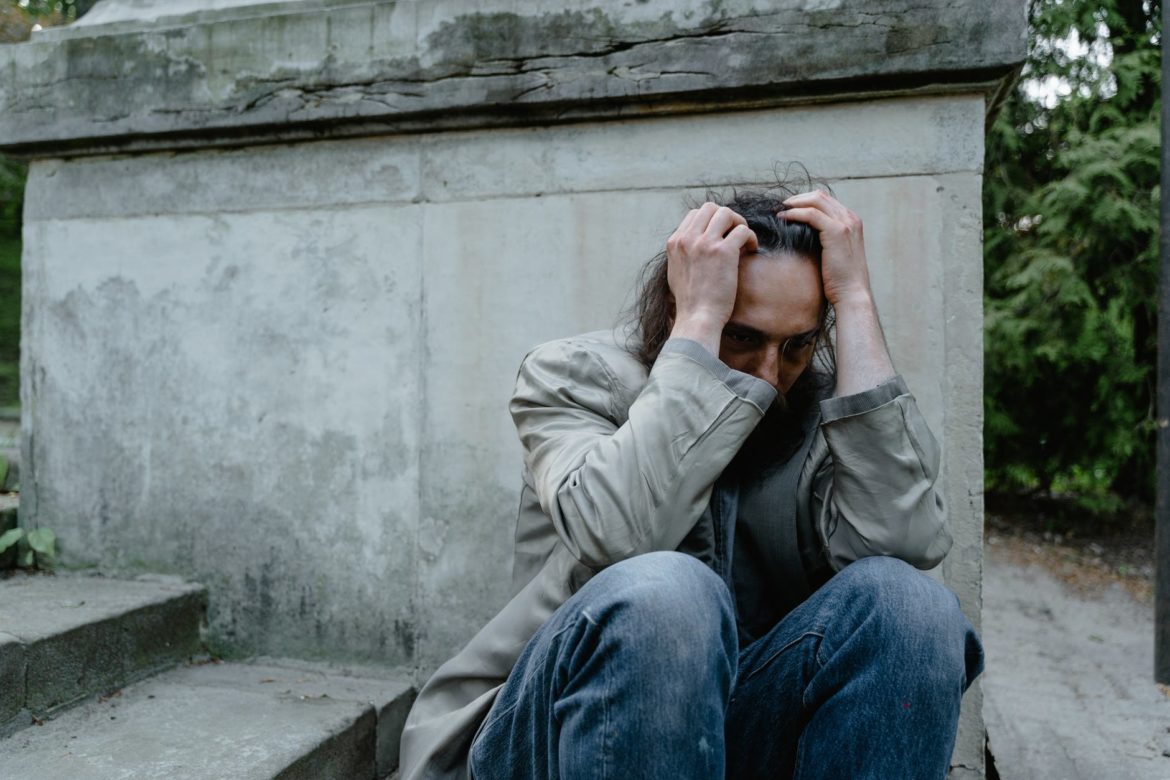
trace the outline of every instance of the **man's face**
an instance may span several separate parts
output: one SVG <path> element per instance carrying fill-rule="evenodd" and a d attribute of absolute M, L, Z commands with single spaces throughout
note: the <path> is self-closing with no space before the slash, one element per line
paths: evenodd
<path fill-rule="evenodd" d="M 809 364 L 817 336 L 824 299 L 819 265 L 809 259 L 795 254 L 769 255 L 751 254 L 740 258 L 737 295 L 733 312 L 723 332 L 719 357 L 728 366 L 767 381 L 781 393 L 786 393 Z"/>

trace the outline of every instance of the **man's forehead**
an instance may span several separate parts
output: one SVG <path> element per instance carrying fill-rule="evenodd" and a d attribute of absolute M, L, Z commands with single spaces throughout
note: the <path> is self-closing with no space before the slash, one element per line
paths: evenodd
<path fill-rule="evenodd" d="M 811 336 L 819 330 L 819 324 L 815 324 L 810 327 L 806 324 L 798 326 L 798 330 L 785 329 L 785 331 L 772 333 L 748 323 L 732 318 L 725 327 L 723 331 L 748 335 L 767 340 L 782 341 L 803 336 Z"/>

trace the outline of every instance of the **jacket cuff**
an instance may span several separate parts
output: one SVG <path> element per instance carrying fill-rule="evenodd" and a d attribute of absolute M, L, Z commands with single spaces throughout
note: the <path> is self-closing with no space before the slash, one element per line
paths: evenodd
<path fill-rule="evenodd" d="M 822 423 L 828 423 L 843 418 L 865 413 L 884 405 L 901 395 L 909 394 L 909 390 L 902 376 L 899 374 L 873 388 L 849 395 L 825 399 L 820 402 Z"/>
<path fill-rule="evenodd" d="M 732 369 L 697 342 L 689 339 L 674 337 L 667 340 L 660 351 L 660 355 L 673 353 L 681 355 L 699 364 L 724 384 L 736 395 L 766 412 L 777 396 L 776 389 L 763 380 L 745 373 Z"/>

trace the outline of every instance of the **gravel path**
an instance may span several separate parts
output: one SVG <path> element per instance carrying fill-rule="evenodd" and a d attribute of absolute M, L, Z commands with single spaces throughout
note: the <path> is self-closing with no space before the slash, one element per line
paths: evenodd
<path fill-rule="evenodd" d="M 983 631 L 987 665 L 982 681 L 985 697 L 984 713 L 996 768 L 1002 780 L 1122 780 L 1128 778 L 1162 780 L 1170 779 L 1170 690 L 1153 683 L 1153 611 L 1116 583 L 1107 581 L 1087 595 L 1054 576 L 1049 568 L 1029 559 L 1022 540 L 992 536 L 985 557 Z"/>

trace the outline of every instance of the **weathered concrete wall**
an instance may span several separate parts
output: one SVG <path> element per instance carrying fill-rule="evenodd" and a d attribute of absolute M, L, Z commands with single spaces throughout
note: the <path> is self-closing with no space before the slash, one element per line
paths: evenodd
<path fill-rule="evenodd" d="M 945 446 L 948 496 L 958 542 L 943 571 L 973 617 L 979 617 L 980 479 L 979 177 L 984 100 L 976 95 L 642 121 L 276 146 L 235 151 L 36 162 L 32 168 L 26 228 L 25 337 L 26 516 L 56 529 L 72 562 L 183 572 L 211 587 L 213 637 L 238 651 L 356 658 L 432 669 L 472 634 L 506 599 L 511 535 L 519 484 L 519 449 L 505 409 L 517 365 L 527 349 L 540 341 L 614 323 L 638 266 L 658 250 L 698 186 L 767 182 L 774 160 L 797 159 L 832 180 L 839 196 L 865 218 L 874 283 L 895 359 Z"/>
<path fill-rule="evenodd" d="M 8 147 L 31 154 L 188 143 L 237 142 L 242 138 L 309 138 L 330 135 L 553 121 L 644 111 L 710 110 L 713 104 L 749 106 L 835 96 L 954 88 L 955 83 L 992 85 L 1023 57 L 1023 0 L 989 0 L 961 3 L 896 0 L 672 0 L 668 3 L 625 0 L 562 0 L 555 7 L 515 0 L 295 0 L 283 3 L 245 2 L 107 0 L 96 7 L 84 26 L 48 31 L 28 45 L 0 49 L 0 136 Z"/>
<path fill-rule="evenodd" d="M 873 282 L 894 357 L 944 446 L 946 491 L 957 544 L 939 572 L 979 623 L 982 515 L 981 166 L 988 87 L 1022 57 L 1023 3 L 921 4 L 678 2 L 665 14 L 657 4 L 573 1 L 553 14 L 510 2 L 290 2 L 105 0 L 84 24 L 0 53 L 0 149 L 32 157 L 26 207 L 23 358 L 24 522 L 55 527 L 67 561 L 116 569 L 174 571 L 199 579 L 211 588 L 211 637 L 224 651 L 349 659 L 414 667 L 424 677 L 472 634 L 506 599 L 521 456 L 505 407 L 517 367 L 526 350 L 543 340 L 614 324 L 639 266 L 659 249 L 692 198 L 707 188 L 769 183 L 774 164 L 800 160 L 865 219 Z M 966 698 L 955 775 L 983 772 L 978 689 Z M 686 60 L 696 72 L 666 72 Z"/>

